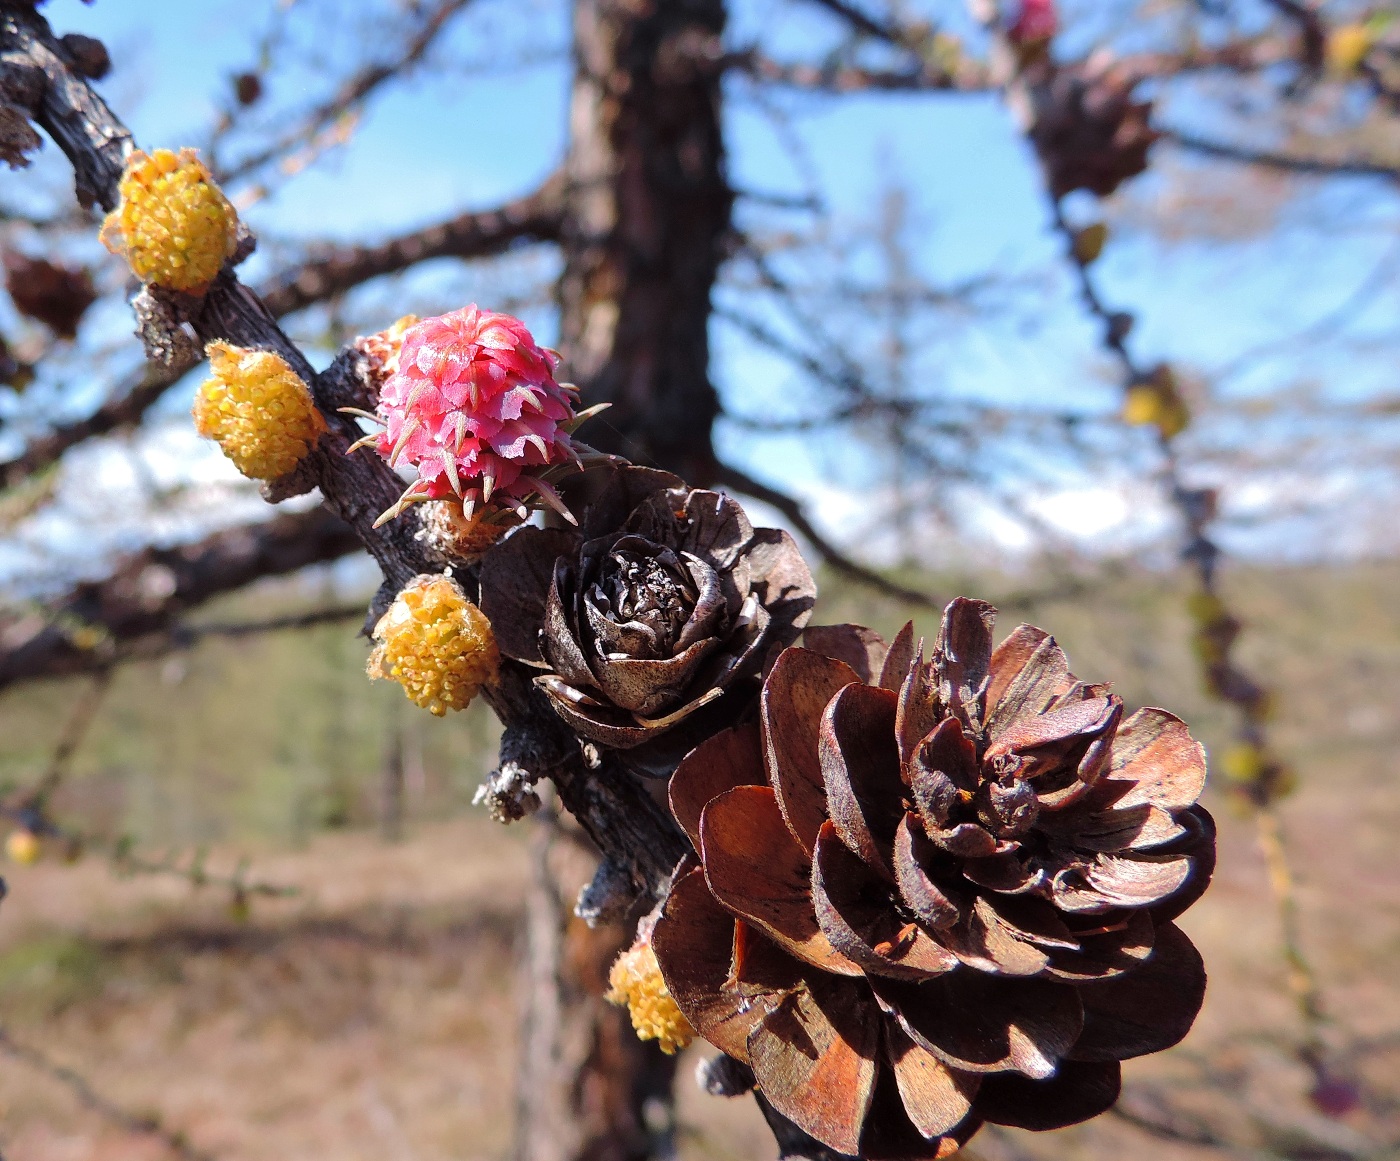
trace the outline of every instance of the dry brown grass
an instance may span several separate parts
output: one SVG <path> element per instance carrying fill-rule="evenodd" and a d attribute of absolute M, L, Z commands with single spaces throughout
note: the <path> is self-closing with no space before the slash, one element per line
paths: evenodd
<path fill-rule="evenodd" d="M 524 831 L 503 831 L 475 818 L 418 827 L 409 842 L 389 845 L 366 833 L 324 835 L 301 851 L 258 858 L 259 877 L 301 887 L 295 900 L 256 902 L 248 922 L 232 919 L 222 893 L 163 880 L 116 881 L 99 861 L 15 869 L 0 931 L 0 985 L 5 1026 L 15 1038 L 78 1070 L 109 1100 L 136 1113 L 151 1113 L 220 1161 L 439 1159 L 508 1155 L 516 1013 L 514 961 L 525 864 Z M 1180 1050 L 1129 1067 L 1129 1083 L 1159 1085 L 1212 1124 L 1237 1139 L 1266 1143 L 1249 1110 L 1300 1142 L 1348 1144 L 1396 1130 L 1395 1079 L 1400 1069 L 1400 1008 L 1387 969 L 1400 962 L 1400 907 L 1383 886 L 1361 891 L 1365 851 L 1330 848 L 1325 833 L 1299 844 L 1308 932 L 1340 1029 L 1392 1047 L 1364 1062 L 1379 1103 L 1338 1122 L 1325 1119 L 1306 1101 L 1307 1074 L 1288 1057 L 1297 1022 L 1276 948 L 1277 932 L 1263 867 L 1246 821 L 1225 817 L 1218 882 L 1185 922 L 1211 967 L 1211 989 L 1199 1025 Z M 84 1110 L 62 1084 L 25 1065 L 0 1059 L 0 1123 L 8 1161 L 123 1161 L 170 1156 L 167 1148 Z M 1043 1138 L 1013 1133 L 977 1142 L 981 1155 L 1104 1158 L 1120 1155 L 1201 1156 L 1202 1149 L 1165 1145 L 1120 1122 L 1107 1120 Z M 685 1153 L 724 1160 L 772 1153 L 751 1104 L 705 1098 L 682 1084 Z M 1327 815 L 1329 794 L 1320 788 L 1300 795 L 1290 809 L 1291 820 Z M 1400 811 L 1394 803 L 1374 824 L 1393 833 Z M 1368 914 L 1365 923 L 1338 913 L 1336 898 Z"/>

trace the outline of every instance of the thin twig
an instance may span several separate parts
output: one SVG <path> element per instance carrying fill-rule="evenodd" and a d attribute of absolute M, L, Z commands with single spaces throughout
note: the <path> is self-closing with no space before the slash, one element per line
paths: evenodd
<path fill-rule="evenodd" d="M 122 839 L 114 843 L 109 855 L 113 871 L 121 878 L 141 876 L 168 876 L 181 879 L 197 889 L 208 887 L 225 888 L 231 892 L 235 904 L 245 904 L 249 897 L 288 898 L 300 894 L 300 887 L 247 879 L 248 860 L 240 860 L 233 873 L 225 875 L 208 871 L 205 865 L 205 852 L 197 849 L 187 865 L 182 865 L 177 856 L 171 854 L 160 860 L 152 860 L 136 854 L 129 839 Z"/>
<path fill-rule="evenodd" d="M 1110 1115 L 1157 1139 L 1183 1144 L 1236 1151 L 1233 1143 L 1221 1137 L 1195 1118 L 1185 1119 L 1167 1110 L 1153 1110 L 1159 1115 L 1150 1115 L 1120 1101 L 1108 1110 Z"/>
<path fill-rule="evenodd" d="M 1267 0 L 1299 28 L 1302 63 L 1311 72 L 1320 72 L 1325 63 L 1327 40 L 1327 28 L 1314 5 L 1296 0 Z"/>
<path fill-rule="evenodd" d="M 849 24 L 858 32 L 898 45 L 904 45 L 899 29 L 895 26 L 880 22 L 846 0 L 809 0 L 814 4 L 837 16 Z"/>
<path fill-rule="evenodd" d="M 317 609 L 260 620 L 177 627 L 171 635 L 177 648 L 197 643 L 207 638 L 223 638 L 236 639 L 276 632 L 291 631 L 362 618 L 365 605 L 361 602 Z"/>
<path fill-rule="evenodd" d="M 1335 159 L 1302 156 L 1243 146 L 1204 137 L 1186 130 L 1158 127 L 1160 138 L 1188 150 L 1224 160 L 1300 174 L 1330 177 L 1340 176 L 1377 177 L 1393 180 L 1400 176 L 1400 167 L 1363 158 Z"/>
<path fill-rule="evenodd" d="M 736 468 L 720 463 L 717 469 L 716 480 L 744 494 L 768 504 L 781 512 L 808 541 L 825 563 L 835 571 L 896 600 L 923 608 L 938 609 L 942 606 L 927 594 L 904 587 L 850 558 L 823 536 L 812 524 L 801 503 L 794 498 L 754 479 Z"/>
<path fill-rule="evenodd" d="M 367 65 L 345 80 L 329 99 L 309 110 L 297 127 L 262 149 L 217 172 L 221 182 L 231 183 L 258 170 L 300 143 L 313 142 L 318 135 L 355 107 L 361 105 L 384 83 L 401 75 L 408 69 L 420 62 L 456 14 L 471 4 L 472 0 L 444 0 L 425 19 L 422 26 L 395 58 Z"/>
<path fill-rule="evenodd" d="M 1278 906 L 1284 956 L 1289 968 L 1289 985 L 1294 995 L 1304 1024 L 1314 1033 L 1328 1020 L 1323 1008 L 1317 974 L 1302 950 L 1296 883 L 1287 856 L 1277 811 L 1272 803 L 1257 807 L 1255 818 L 1259 846 L 1265 860 L 1271 888 Z M 1307 1047 L 1320 1053 L 1322 1046 L 1318 1043 Z"/>
<path fill-rule="evenodd" d="M 4 1028 L 0 1028 L 0 1053 L 16 1062 L 27 1066 L 64 1086 L 76 1099 L 81 1106 L 130 1133 L 155 1139 L 183 1161 L 214 1161 L 214 1155 L 192 1146 L 183 1133 L 169 1128 L 154 1114 L 136 1114 L 120 1107 L 98 1092 L 86 1078 L 69 1067 L 56 1063 L 39 1050 L 15 1041 Z"/>
<path fill-rule="evenodd" d="M 69 770 L 73 757 L 84 739 L 111 684 L 112 674 L 108 666 L 96 671 L 87 687 L 75 703 L 44 774 L 23 799 L 23 807 L 43 815 L 50 800 Z"/>

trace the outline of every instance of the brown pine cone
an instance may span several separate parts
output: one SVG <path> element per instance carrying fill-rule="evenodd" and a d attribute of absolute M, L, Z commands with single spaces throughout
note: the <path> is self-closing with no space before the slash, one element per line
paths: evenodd
<path fill-rule="evenodd" d="M 1133 99 L 1138 78 L 1122 65 L 1091 60 L 1080 65 L 1057 68 L 1033 92 L 1034 117 L 1031 138 L 1046 168 L 1052 194 L 1057 198 L 1082 188 L 1102 197 L 1112 194 L 1123 182 L 1147 169 L 1149 149 L 1159 136 L 1150 126 L 1152 103 Z"/>
<path fill-rule="evenodd" d="M 668 774 L 684 751 L 734 717 L 735 703 L 757 692 L 757 675 L 769 651 L 793 643 L 808 618 L 815 599 L 814 581 L 793 539 L 784 531 L 753 528 L 739 504 L 720 493 L 690 489 L 670 473 L 628 466 L 608 469 L 608 482 L 590 502 L 569 496 L 569 506 L 582 511 L 580 530 L 521 528 L 486 555 L 482 573 L 482 607 L 497 629 L 503 653 L 546 670 L 536 681 L 562 718 L 581 736 L 608 747 L 634 752 L 629 763 L 648 772 Z"/>
<path fill-rule="evenodd" d="M 17 310 L 26 316 L 44 323 L 59 337 L 71 339 L 76 335 L 79 323 L 97 296 L 90 274 L 84 269 L 55 264 L 41 258 L 31 258 L 16 251 L 6 251 L 3 256 L 7 289 Z"/>
<path fill-rule="evenodd" d="M 667 988 L 699 1035 L 753 1069 L 759 1091 L 779 1112 L 834 1151 L 869 1158 L 928 1158 L 951 1154 L 984 1122 L 1050 1129 L 1091 1118 L 1117 1099 L 1121 1060 L 1167 1048 L 1187 1034 L 1203 1000 L 1205 975 L 1197 950 L 1171 921 L 1204 891 L 1214 865 L 1214 823 L 1196 803 L 1205 781 L 1205 756 L 1180 720 L 1160 709 L 1143 709 L 1123 721 L 1120 697 L 1075 679 L 1053 637 L 1024 624 L 993 651 L 991 606 L 962 598 L 949 605 L 929 662 L 907 626 L 882 660 L 879 640 L 856 626 L 808 631 L 809 648 L 784 650 L 763 685 L 758 722 L 729 729 L 704 742 L 680 764 L 670 784 L 671 807 L 700 855 L 681 867 L 652 938 Z"/>

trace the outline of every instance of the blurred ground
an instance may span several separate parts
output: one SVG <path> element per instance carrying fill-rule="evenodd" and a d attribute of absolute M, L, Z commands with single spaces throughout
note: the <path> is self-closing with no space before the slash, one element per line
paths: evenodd
<path fill-rule="evenodd" d="M 528 829 L 499 829 L 466 805 L 490 758 L 490 725 L 471 713 L 443 723 L 410 713 L 395 689 L 371 687 L 360 675 L 364 649 L 346 627 L 202 648 L 182 658 L 123 671 L 103 705 L 57 806 L 59 817 L 96 837 L 76 866 L 55 858 L 5 871 L 12 892 L 0 909 L 0 1025 L 12 1039 L 81 1074 L 101 1097 L 137 1116 L 150 1115 L 217 1160 L 437 1161 L 508 1156 L 513 1113 L 514 973 Z M 1364 1103 L 1339 1118 L 1324 1117 L 1307 1098 L 1308 1077 L 1289 1055 L 1298 1030 L 1266 877 L 1251 826 L 1214 787 L 1207 802 L 1223 821 L 1216 886 L 1183 922 L 1205 955 L 1212 982 L 1201 1021 L 1182 1047 L 1128 1067 L 1127 1111 L 1160 1119 L 1166 1109 L 1186 1136 L 1229 1138 L 1236 1148 L 1164 1142 L 1113 1116 L 1053 1135 L 983 1134 L 971 1150 L 988 1161 L 1030 1158 L 1393 1157 L 1380 1143 L 1400 1139 L 1400 889 L 1400 601 L 1400 565 L 1242 574 L 1229 578 L 1233 601 L 1250 617 L 1246 657 L 1281 690 L 1278 739 L 1299 771 L 1300 789 L 1282 811 L 1300 885 L 1305 942 L 1320 972 L 1342 1067 L 1363 1081 Z M 1224 741 L 1224 719 L 1199 695 L 1180 596 L 1164 578 L 1135 574 L 1003 618 L 1002 631 L 1027 618 L 1057 633 L 1081 677 L 1112 677 L 1130 705 L 1164 704 L 1183 713 L 1209 745 Z M 177 1155 L 167 1145 L 84 1107 L 69 1086 L 42 1070 L 0 1054 L 0 1150 L 8 1161 L 141 1161 Z M 41 771 L 75 691 L 52 685 L 0 698 L 0 778 L 23 787 Z M 701 1097 L 682 1068 L 683 1156 L 766 1159 L 774 1150 L 751 1103 Z M 230 891 L 169 876 L 115 877 L 101 851 L 104 842 L 124 833 L 153 861 L 170 854 L 183 867 L 204 844 L 209 872 L 229 874 L 246 859 L 248 879 L 299 888 L 291 899 L 253 898 L 246 918 L 230 907 Z M 405 739 L 405 841 L 379 836 L 381 752 L 397 721 Z M 829 586 L 819 620 L 863 619 L 892 630 L 902 611 Z M 938 592 L 1004 593 L 1028 584 L 944 577 L 921 580 Z"/>

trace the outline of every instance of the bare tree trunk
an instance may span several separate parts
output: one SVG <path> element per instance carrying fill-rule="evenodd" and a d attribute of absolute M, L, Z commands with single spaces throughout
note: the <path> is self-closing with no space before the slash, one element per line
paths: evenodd
<path fill-rule="evenodd" d="M 526 935 L 527 978 L 516 1108 L 516 1161 L 642 1161 L 674 1155 L 672 1088 L 676 1061 L 635 1037 L 626 1012 L 601 1000 L 612 959 L 631 941 L 631 924 L 618 922 L 591 928 L 571 914 L 573 901 L 596 867 L 597 858 L 575 827 L 549 803 L 536 816 Z"/>
<path fill-rule="evenodd" d="M 726 9 L 723 0 L 577 0 L 574 11 L 575 61 L 564 227 L 565 269 L 560 283 L 561 337 L 567 367 L 590 403 L 609 401 L 614 407 L 587 435 L 606 448 L 677 472 L 695 485 L 714 479 L 711 428 L 719 406 L 709 375 L 708 329 L 711 293 L 729 232 L 732 198 L 724 173 L 719 56 Z"/>
<path fill-rule="evenodd" d="M 589 443 L 676 472 L 695 485 L 715 478 L 711 433 L 719 402 L 709 377 L 708 330 L 711 294 L 729 232 L 732 198 L 725 176 L 720 117 L 719 43 L 726 16 L 724 0 L 577 0 L 574 7 L 575 62 L 563 233 L 565 267 L 560 285 L 561 341 L 568 375 L 582 386 L 585 403 L 612 402 L 612 409 L 586 429 Z M 625 1012 L 601 1001 L 610 963 L 632 937 L 627 924 L 590 929 L 572 915 L 573 902 L 597 864 L 551 813 L 542 811 L 529 916 L 530 1011 L 526 1014 L 518 1128 L 518 1161 L 643 1161 L 672 1153 L 674 1061 L 635 1038 Z"/>
<path fill-rule="evenodd" d="M 400 842 L 403 836 L 405 778 L 404 773 L 404 727 L 401 698 L 393 698 L 388 707 L 382 763 L 379 811 L 380 835 L 384 842 Z"/>

